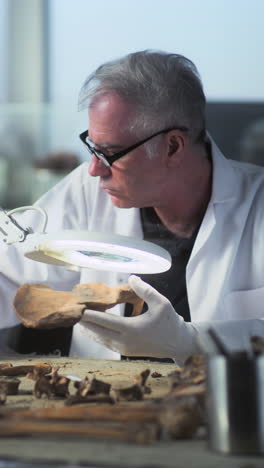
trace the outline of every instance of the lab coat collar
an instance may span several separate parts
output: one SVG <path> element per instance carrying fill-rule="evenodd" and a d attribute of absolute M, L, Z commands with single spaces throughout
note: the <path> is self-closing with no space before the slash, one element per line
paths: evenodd
<path fill-rule="evenodd" d="M 230 201 L 235 198 L 236 186 L 236 177 L 234 169 L 230 160 L 229 160 L 223 155 L 210 135 L 208 135 L 211 146 L 212 152 L 213 171 L 212 182 L 212 186 L 211 203 L 215 204 L 218 203 L 222 203 Z"/>
<path fill-rule="evenodd" d="M 197 255 L 205 244 L 213 231 L 216 223 L 215 205 L 231 202 L 235 197 L 236 185 L 236 174 L 230 161 L 224 157 L 212 138 L 208 133 L 207 136 L 211 147 L 212 165 L 212 188 L 211 197 L 209 202 L 200 228 L 196 239 L 188 265 L 188 275 L 192 271 L 192 267 L 194 267 L 194 259 L 197 259 Z"/>

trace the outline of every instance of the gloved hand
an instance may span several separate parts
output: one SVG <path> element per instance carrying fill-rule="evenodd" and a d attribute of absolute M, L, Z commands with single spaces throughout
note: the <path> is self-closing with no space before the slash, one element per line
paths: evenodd
<path fill-rule="evenodd" d="M 200 352 L 196 340 L 196 330 L 192 323 L 185 322 L 182 317 L 177 314 L 169 301 L 152 287 L 136 276 L 130 276 L 129 280 L 129 284 L 136 294 L 144 300 L 148 306 L 147 312 L 142 315 L 134 317 L 122 317 L 114 315 L 110 313 L 103 313 L 90 310 L 84 312 L 82 321 L 80 323 L 91 331 L 93 339 L 115 351 L 127 356 L 145 356 L 161 358 L 174 358 L 179 355 L 187 355 Z"/>

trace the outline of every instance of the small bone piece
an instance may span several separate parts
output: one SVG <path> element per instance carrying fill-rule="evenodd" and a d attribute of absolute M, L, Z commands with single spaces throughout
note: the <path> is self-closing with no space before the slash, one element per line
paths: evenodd
<path fill-rule="evenodd" d="M 11 377 L 0 377 L 0 392 L 1 394 L 4 393 L 7 395 L 16 395 L 18 392 L 18 388 L 21 381 L 17 378 Z"/>
<path fill-rule="evenodd" d="M 70 380 L 68 377 L 60 375 L 58 374 L 59 368 L 57 367 L 52 370 L 52 372 L 50 382 L 50 383 L 52 387 L 52 392 L 54 396 L 64 397 L 68 397 L 69 395 L 69 386 Z"/>
<path fill-rule="evenodd" d="M 195 399 L 191 397 L 187 399 L 178 400 L 177 404 L 166 406 L 160 415 L 160 422 L 164 433 L 165 439 L 168 437 L 172 439 L 187 439 L 193 437 L 197 430 L 203 422 L 199 408 Z"/>
<path fill-rule="evenodd" d="M 95 378 L 92 379 L 87 395 L 96 395 L 100 394 L 109 395 L 111 387 L 111 384 L 99 380 Z"/>
<path fill-rule="evenodd" d="M 146 369 L 139 374 L 134 376 L 134 380 L 135 384 L 125 388 L 118 388 L 114 389 L 115 396 L 117 401 L 137 401 L 143 400 L 145 394 L 151 394 L 151 388 L 146 385 L 147 380 L 150 374 L 150 369 Z"/>
<path fill-rule="evenodd" d="M 6 402 L 7 394 L 7 390 L 6 386 L 3 386 L 0 382 L 0 405 L 4 405 Z"/>
<path fill-rule="evenodd" d="M 30 379 L 34 380 L 36 382 L 35 383 L 33 391 L 33 395 L 37 398 L 41 398 L 43 394 L 44 395 L 46 395 L 48 399 L 49 398 L 53 395 L 53 390 L 51 382 L 51 375 L 42 375 L 37 371 L 39 370 L 35 368 L 26 376 Z"/>
<path fill-rule="evenodd" d="M 33 393 L 36 398 L 40 398 L 45 395 L 49 398 L 53 396 L 58 397 L 63 397 L 65 398 L 69 396 L 69 388 L 68 390 L 70 379 L 65 376 L 58 375 L 59 368 L 55 367 L 52 371 L 51 375 L 45 375 L 41 374 L 37 368 L 34 368 L 33 371 L 28 374 L 27 377 L 35 381 L 35 384 L 34 388 Z"/>
<path fill-rule="evenodd" d="M 203 384 L 206 379 L 206 362 L 204 356 L 200 355 L 193 355 L 186 359 L 183 368 L 177 369 L 173 372 L 168 375 L 170 381 L 171 387 L 171 392 L 177 392 L 177 389 L 184 387 L 188 387 Z"/>
<path fill-rule="evenodd" d="M 76 395 L 83 397 L 100 394 L 109 395 L 111 387 L 111 384 L 101 381 L 95 378 L 93 378 L 91 382 L 88 377 L 86 377 L 80 382 L 75 382 L 74 385 L 76 389 L 77 387 Z"/>
<path fill-rule="evenodd" d="M 137 384 L 124 388 L 114 389 L 115 396 L 117 401 L 138 401 L 143 400 L 144 391 L 144 387 L 141 386 Z"/>
<path fill-rule="evenodd" d="M 90 386 L 90 381 L 88 377 L 86 376 L 85 378 L 81 380 L 81 382 L 76 381 L 74 382 L 74 386 L 77 390 L 76 392 L 76 396 L 85 397 L 87 396 Z"/>
<path fill-rule="evenodd" d="M 150 394 L 151 392 L 151 387 L 146 385 L 147 380 L 150 374 L 150 370 L 148 369 L 145 370 L 140 373 L 140 374 L 135 376 L 134 379 L 135 384 L 137 384 L 142 387 L 143 393 L 146 394 Z"/>
<path fill-rule="evenodd" d="M 65 405 L 69 405 L 68 406 L 81 403 L 108 403 L 112 404 L 115 402 L 110 395 L 111 384 L 98 380 L 94 377 L 91 382 L 87 376 L 80 382 L 74 382 L 74 386 L 77 390 L 75 395 L 71 396 L 66 400 Z"/>
<path fill-rule="evenodd" d="M 13 364 L 8 362 L 4 363 L 1 363 L 0 365 L 0 369 L 8 368 L 13 367 Z"/>
<path fill-rule="evenodd" d="M 140 373 L 140 374 L 135 376 L 134 378 L 134 382 L 144 387 L 146 384 L 146 382 L 150 374 L 150 370 L 148 369 L 145 370 Z"/>

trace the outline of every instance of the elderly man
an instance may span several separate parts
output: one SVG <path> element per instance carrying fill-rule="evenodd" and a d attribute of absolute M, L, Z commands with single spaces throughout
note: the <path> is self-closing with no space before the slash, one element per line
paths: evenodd
<path fill-rule="evenodd" d="M 172 267 L 167 273 L 129 278 L 130 285 L 146 303 L 147 311 L 139 317 L 128 317 L 129 312 L 118 306 L 106 314 L 94 311 L 86 311 L 82 321 L 74 327 L 70 352 L 85 356 L 118 358 L 121 354 L 129 356 L 152 356 L 162 358 L 175 358 L 179 355 L 197 352 L 203 339 L 204 331 L 213 325 L 231 350 L 247 346 L 251 335 L 264 334 L 263 310 L 264 288 L 264 175 L 260 168 L 225 159 L 206 132 L 205 121 L 205 99 L 199 75 L 193 63 L 181 55 L 149 51 L 142 51 L 103 65 L 87 78 L 80 93 L 80 107 L 89 110 L 89 129 L 79 135 L 92 156 L 88 168 L 85 163 L 38 201 L 38 205 L 46 209 L 49 215 L 48 230 L 77 229 L 117 233 L 151 240 L 166 248 L 172 255 Z M 111 285 L 128 281 L 128 275 L 83 270 L 79 273 L 70 273 L 51 266 L 36 264 L 23 258 L 17 246 L 5 251 L 0 288 L 3 306 L 3 323 L 10 325 L 14 319 L 11 309 L 12 298 L 16 287 L 24 281 L 41 281 L 59 289 L 69 290 L 77 282 L 102 281 Z M 26 214 L 23 218 L 28 225 L 36 226 L 35 216 Z"/>

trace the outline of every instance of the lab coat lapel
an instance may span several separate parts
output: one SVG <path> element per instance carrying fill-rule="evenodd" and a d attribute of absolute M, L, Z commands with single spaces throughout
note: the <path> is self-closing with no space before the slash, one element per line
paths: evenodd
<path fill-rule="evenodd" d="M 216 210 L 221 211 L 221 206 L 225 205 L 233 201 L 236 195 L 236 177 L 229 162 L 221 153 L 213 141 L 212 144 L 213 177 L 212 186 L 212 194 L 202 223 L 196 239 L 186 271 L 186 276 L 188 296 L 192 320 L 200 320 L 207 319 L 209 302 L 212 310 L 216 307 L 218 294 L 212 294 L 209 300 L 210 292 L 207 292 L 208 280 L 211 276 L 211 283 L 213 277 L 216 284 L 219 273 L 218 269 L 222 260 L 222 269 L 224 269 L 229 260 L 227 257 L 219 258 L 214 262 L 211 254 L 208 250 L 208 245 L 212 246 L 214 238 L 219 240 L 218 235 L 221 230 L 221 226 L 227 222 L 224 215 L 228 210 L 223 212 L 223 216 L 217 216 L 217 221 L 218 225 L 216 227 Z"/>
<path fill-rule="evenodd" d="M 195 257 L 206 242 L 211 234 L 215 225 L 216 220 L 215 215 L 215 204 L 224 203 L 231 201 L 235 198 L 234 186 L 235 182 L 235 175 L 233 171 L 230 171 L 230 164 L 226 158 L 222 154 L 214 142 L 211 139 L 212 149 L 213 174 L 211 199 L 209 203 L 202 223 L 195 242 L 191 256 L 191 260 L 195 258 Z"/>

